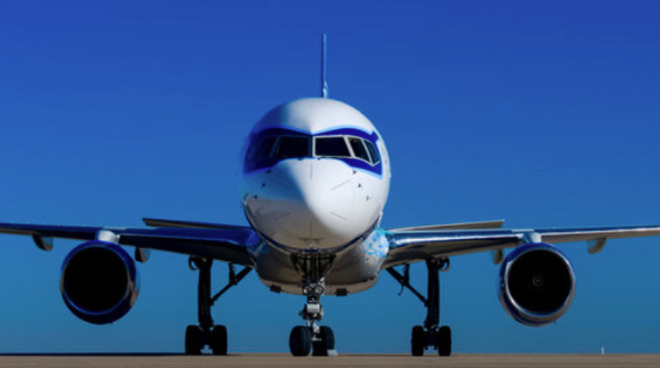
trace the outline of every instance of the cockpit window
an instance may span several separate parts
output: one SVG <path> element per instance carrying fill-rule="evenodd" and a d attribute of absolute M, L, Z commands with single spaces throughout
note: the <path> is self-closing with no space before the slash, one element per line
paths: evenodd
<path fill-rule="evenodd" d="M 245 158 L 245 169 L 249 171 L 273 166 L 278 162 L 285 159 L 318 158 L 335 158 L 343 161 L 350 166 L 381 173 L 381 168 L 379 164 L 381 160 L 376 144 L 368 138 L 347 134 L 326 135 L 315 136 L 294 132 L 290 134 L 277 132 L 265 132 L 260 136 L 253 138 Z"/>
<path fill-rule="evenodd" d="M 276 136 L 269 136 L 261 138 L 256 144 L 254 144 L 251 148 L 247 156 L 247 160 L 253 163 L 260 162 L 264 160 L 268 159 L 272 151 L 277 138 Z"/>
<path fill-rule="evenodd" d="M 364 142 L 370 155 L 371 159 L 371 163 L 374 165 L 378 164 L 380 161 L 380 157 L 377 150 L 371 141 L 367 141 L 365 140 Z"/>
<path fill-rule="evenodd" d="M 351 155 L 345 140 L 344 137 L 315 137 L 315 155 L 319 157 L 351 157 Z"/>
<path fill-rule="evenodd" d="M 277 144 L 273 152 L 272 157 L 276 159 L 297 158 L 310 157 L 310 139 L 307 137 L 285 136 L 280 136 Z"/>
<path fill-rule="evenodd" d="M 349 142 L 355 156 L 358 158 L 371 163 L 370 159 L 369 154 L 367 151 L 366 147 L 365 147 L 362 139 L 355 137 L 349 137 Z"/>

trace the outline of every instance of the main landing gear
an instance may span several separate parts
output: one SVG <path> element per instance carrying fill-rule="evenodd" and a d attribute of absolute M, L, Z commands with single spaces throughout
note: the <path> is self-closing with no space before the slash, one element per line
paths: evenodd
<path fill-rule="evenodd" d="M 445 270 L 449 267 L 449 260 L 442 258 L 434 258 L 426 260 L 428 272 L 428 287 L 427 296 L 425 297 L 409 284 L 409 265 L 405 265 L 404 271 L 403 275 L 391 267 L 386 270 L 401 284 L 402 288 L 407 288 L 422 301 L 427 309 L 427 316 L 423 326 L 418 325 L 413 327 L 412 331 L 411 346 L 411 351 L 413 356 L 422 356 L 425 349 L 432 347 L 436 349 L 439 356 L 450 356 L 452 343 L 451 336 L 451 329 L 447 326 L 442 326 L 438 327 L 440 314 L 439 311 L 439 278 L 438 271 Z"/>
<path fill-rule="evenodd" d="M 248 267 L 243 268 L 238 274 L 235 273 L 233 264 L 229 264 L 229 281 L 227 285 L 215 295 L 211 296 L 211 272 L 212 260 L 198 257 L 191 257 L 189 261 L 190 268 L 194 270 L 199 270 L 198 295 L 198 315 L 199 325 L 191 325 L 187 326 L 185 336 L 185 353 L 189 355 L 200 355 L 204 346 L 208 346 L 212 351 L 214 355 L 227 355 L 227 328 L 223 325 L 214 325 L 211 313 L 211 307 L 227 290 L 236 285 L 252 270 Z"/>
<path fill-rule="evenodd" d="M 335 353 L 335 342 L 333 330 L 326 326 L 320 326 L 318 322 L 323 318 L 324 312 L 320 300 L 321 295 L 325 292 L 325 283 L 323 275 L 327 272 L 334 258 L 328 258 L 321 256 L 316 256 L 312 257 L 297 257 L 293 259 L 294 265 L 305 274 L 302 284 L 302 293 L 307 297 L 307 301 L 299 315 L 305 320 L 306 325 L 296 326 L 290 331 L 289 342 L 290 351 L 293 356 L 308 356 L 311 351 L 313 356 L 327 356 Z"/>

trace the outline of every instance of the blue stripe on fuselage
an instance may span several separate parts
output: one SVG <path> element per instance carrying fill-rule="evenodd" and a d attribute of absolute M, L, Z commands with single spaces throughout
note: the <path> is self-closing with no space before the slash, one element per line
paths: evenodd
<path fill-rule="evenodd" d="M 370 134 L 362 130 L 349 127 L 344 127 L 321 132 L 316 134 L 312 134 L 293 129 L 281 128 L 269 128 L 250 135 L 247 149 L 245 154 L 243 170 L 244 174 L 250 173 L 259 170 L 271 168 L 281 161 L 300 158 L 270 158 L 262 160 L 258 162 L 248 162 L 247 157 L 254 143 L 259 142 L 263 138 L 269 136 L 295 136 L 312 138 L 318 136 L 327 136 L 342 135 L 355 136 L 370 141 L 378 151 L 379 157 L 379 161 L 375 166 L 361 159 L 344 157 L 318 157 L 320 159 L 335 159 L 343 162 L 353 168 L 368 171 L 382 177 L 382 154 L 377 144 L 379 137 L 375 131 Z M 317 158 L 312 156 L 308 156 L 311 158 Z"/>

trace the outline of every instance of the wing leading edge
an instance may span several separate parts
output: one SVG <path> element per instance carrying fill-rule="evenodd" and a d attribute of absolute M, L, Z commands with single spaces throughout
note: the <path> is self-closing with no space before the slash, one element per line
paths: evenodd
<path fill-rule="evenodd" d="M 660 225 L 646 226 L 561 229 L 483 230 L 468 230 L 408 231 L 394 230 L 390 231 L 390 250 L 382 268 L 388 268 L 399 264 L 416 262 L 431 258 L 456 256 L 463 254 L 487 251 L 497 251 L 531 242 L 562 243 L 566 242 L 583 241 L 593 242 L 589 252 L 594 253 L 600 250 L 608 239 L 614 239 L 653 236 L 660 236 Z"/>
<path fill-rule="evenodd" d="M 134 246 L 138 248 L 161 250 L 215 259 L 250 267 L 255 266 L 248 250 L 250 247 L 257 246 L 260 242 L 258 235 L 249 227 L 205 228 L 178 228 L 174 227 L 146 229 L 77 226 L 41 225 L 5 223 L 0 223 L 0 233 L 20 235 L 31 235 L 38 247 L 47 250 L 52 246 L 52 238 L 61 238 L 83 240 L 92 240 L 97 238 L 97 234 L 102 231 L 109 231 L 116 235 L 120 245 Z"/>

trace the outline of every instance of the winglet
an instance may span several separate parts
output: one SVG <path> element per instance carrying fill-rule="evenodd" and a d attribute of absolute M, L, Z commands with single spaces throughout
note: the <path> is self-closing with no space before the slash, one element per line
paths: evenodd
<path fill-rule="evenodd" d="M 321 76 L 322 98 L 328 98 L 328 86 L 326 76 L 326 68 L 327 46 L 327 36 L 325 31 L 322 36 L 322 55 Z"/>

